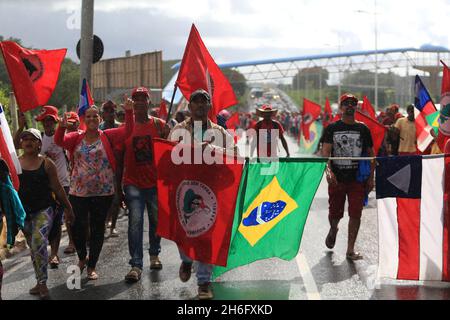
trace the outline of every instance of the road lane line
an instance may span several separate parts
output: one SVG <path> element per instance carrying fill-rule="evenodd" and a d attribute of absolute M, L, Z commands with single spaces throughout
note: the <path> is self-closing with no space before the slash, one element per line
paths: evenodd
<path fill-rule="evenodd" d="M 321 297 L 315 281 L 312 274 L 308 264 L 306 258 L 303 253 L 299 253 L 296 257 L 295 259 L 305 286 L 306 294 L 309 300 L 321 300 Z"/>

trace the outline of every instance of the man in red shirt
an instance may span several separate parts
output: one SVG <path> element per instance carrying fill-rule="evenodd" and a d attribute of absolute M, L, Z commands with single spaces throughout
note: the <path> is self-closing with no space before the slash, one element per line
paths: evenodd
<path fill-rule="evenodd" d="M 257 114 L 264 118 L 255 124 L 253 128 L 256 132 L 256 139 L 253 139 L 253 144 L 257 143 L 257 151 L 258 157 L 276 157 L 277 153 L 278 139 L 280 139 L 288 157 L 290 156 L 288 146 L 286 141 L 284 137 L 284 131 L 283 127 L 280 122 L 272 119 L 277 113 L 277 109 L 273 109 L 270 105 L 263 105 L 261 109 L 257 108 Z M 273 138 L 272 135 L 276 135 Z"/>
<path fill-rule="evenodd" d="M 140 87 L 133 90 L 132 95 L 133 106 L 135 115 L 135 126 L 132 134 L 125 142 L 122 146 L 123 154 L 123 177 L 122 181 L 127 205 L 129 212 L 128 238 L 131 270 L 125 277 L 126 281 L 131 282 L 136 282 L 140 280 L 143 266 L 143 236 L 144 214 L 145 207 L 147 207 L 149 222 L 149 239 L 150 269 L 161 269 L 162 265 L 158 257 L 161 249 L 160 242 L 161 238 L 156 235 L 157 221 L 157 202 L 156 179 L 156 170 L 153 160 L 153 147 L 152 138 L 157 137 L 163 137 L 167 129 L 163 120 L 148 115 L 150 103 L 150 95 L 148 89 L 144 87 Z"/>

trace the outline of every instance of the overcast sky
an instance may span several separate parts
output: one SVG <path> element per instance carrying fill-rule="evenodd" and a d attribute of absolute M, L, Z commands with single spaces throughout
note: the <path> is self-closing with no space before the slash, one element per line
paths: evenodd
<path fill-rule="evenodd" d="M 94 33 L 103 40 L 105 47 L 104 58 L 123 56 L 127 49 L 133 54 L 162 50 L 164 60 L 181 58 L 184 50 L 191 24 L 195 23 L 205 43 L 215 60 L 220 63 L 295 56 L 307 54 L 342 52 L 374 49 L 374 0 L 230 0 L 95 0 Z M 77 61 L 75 46 L 80 37 L 80 26 L 81 0 L 0 0 L 0 35 L 21 38 L 26 46 L 49 49 L 68 47 L 68 56 Z M 450 47 L 450 0 L 377 0 L 378 49 L 418 47 L 424 44 L 431 44 Z M 358 9 L 366 12 L 357 13 Z"/>

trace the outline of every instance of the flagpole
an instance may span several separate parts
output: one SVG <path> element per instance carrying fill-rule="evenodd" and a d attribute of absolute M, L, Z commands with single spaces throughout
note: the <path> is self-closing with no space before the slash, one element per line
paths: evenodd
<path fill-rule="evenodd" d="M 166 120 L 166 124 L 169 121 L 172 109 L 173 103 L 177 89 L 177 85 L 175 83 L 174 88 L 174 90 L 172 96 L 169 109 Z"/>

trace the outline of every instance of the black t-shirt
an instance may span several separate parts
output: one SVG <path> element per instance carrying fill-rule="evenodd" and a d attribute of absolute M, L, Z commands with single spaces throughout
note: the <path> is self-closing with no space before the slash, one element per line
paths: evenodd
<path fill-rule="evenodd" d="M 329 125 L 325 130 L 323 138 L 323 142 L 332 144 L 331 157 L 359 157 L 366 155 L 367 149 L 373 147 L 373 142 L 369 128 L 364 123 L 358 122 L 351 125 L 346 124 L 341 120 L 340 120 Z M 358 168 L 358 161 L 352 160 L 333 160 L 331 164 L 331 168 L 338 181 L 343 182 L 348 182 L 355 181 Z"/>

